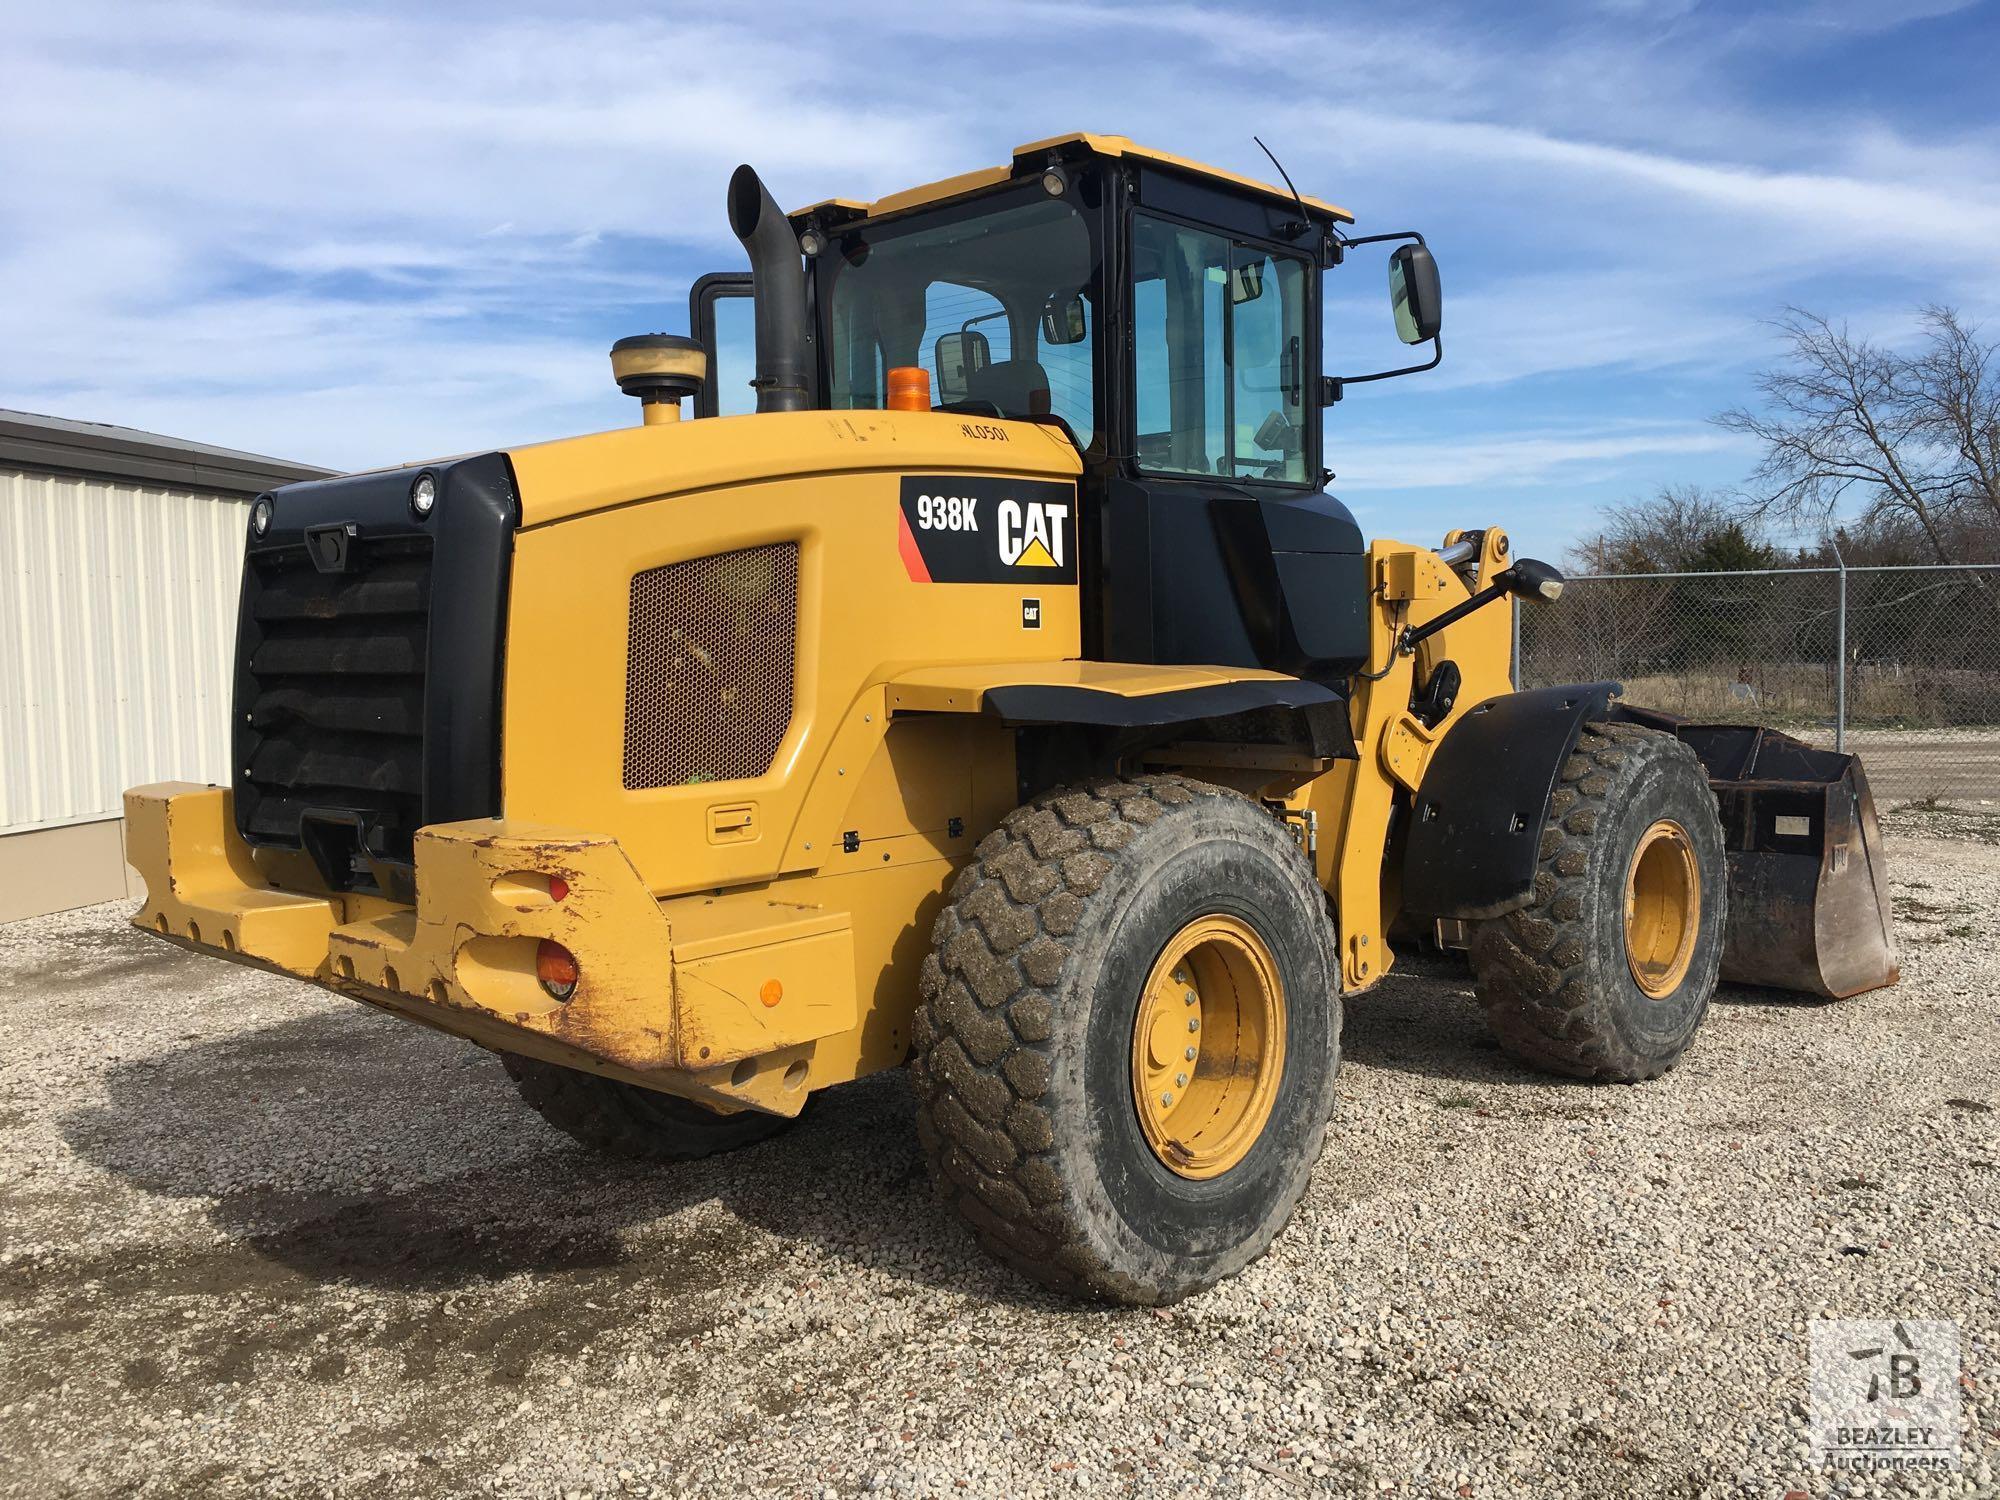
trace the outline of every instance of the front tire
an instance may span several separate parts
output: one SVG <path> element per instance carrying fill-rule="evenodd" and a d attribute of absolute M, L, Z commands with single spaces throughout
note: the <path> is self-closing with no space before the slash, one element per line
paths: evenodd
<path fill-rule="evenodd" d="M 1493 1033 L 1510 1054 L 1547 1072 L 1600 1081 L 1637 1082 L 1660 1075 L 1683 1056 L 1705 1015 L 1719 975 L 1727 913 L 1726 858 L 1716 802 L 1695 753 L 1675 737 L 1628 723 L 1588 724 L 1560 774 L 1544 829 L 1532 899 L 1523 909 L 1477 924 L 1469 947 L 1478 995 Z"/>
<path fill-rule="evenodd" d="M 1177 776 L 1148 776 L 1055 790 L 1008 815 L 958 878 L 923 969 L 913 1065 L 920 1137 L 938 1187 L 996 1257 L 1043 1285 L 1129 1305 L 1170 1303 L 1234 1273 L 1266 1250 L 1290 1217 L 1319 1155 L 1333 1105 L 1341 1016 L 1336 955 L 1323 894 L 1297 845 L 1278 821 L 1242 796 Z"/>

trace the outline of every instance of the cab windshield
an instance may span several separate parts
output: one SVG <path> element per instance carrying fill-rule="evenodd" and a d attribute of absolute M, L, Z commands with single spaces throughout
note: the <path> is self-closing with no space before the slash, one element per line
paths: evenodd
<path fill-rule="evenodd" d="M 941 222 L 931 218 L 842 233 L 831 246 L 830 405 L 838 409 L 880 409 L 886 405 L 886 373 L 895 367 L 919 366 L 928 372 L 937 409 L 1008 418 L 1060 417 L 1086 448 L 1094 437 L 1095 266 L 1087 225 L 1066 200 L 1039 196 L 1012 206 L 986 208 Z"/>

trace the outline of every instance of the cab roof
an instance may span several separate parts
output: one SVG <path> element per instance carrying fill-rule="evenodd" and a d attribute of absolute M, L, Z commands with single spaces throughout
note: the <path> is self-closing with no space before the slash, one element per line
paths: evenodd
<path fill-rule="evenodd" d="M 873 218 L 925 206 L 973 193 L 1041 168 L 1049 154 L 1073 146 L 1105 158 L 1129 158 L 1288 204 L 1295 202 L 1292 190 L 1135 143 L 1123 136 L 1075 132 L 1017 146 L 1008 165 L 979 169 L 888 195 L 872 202 L 840 198 L 823 200 L 791 213 L 790 218 L 800 220 L 818 211 L 832 210 L 841 218 Z M 1309 212 L 1350 224 L 1355 217 L 1342 207 L 1303 193 L 1299 197 Z"/>

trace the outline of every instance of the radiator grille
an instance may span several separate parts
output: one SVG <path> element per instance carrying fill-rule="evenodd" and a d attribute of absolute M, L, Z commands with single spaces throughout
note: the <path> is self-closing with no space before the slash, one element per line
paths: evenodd
<path fill-rule="evenodd" d="M 413 833 L 422 821 L 423 721 L 431 562 L 427 537 L 369 542 L 362 572 L 324 575 L 312 568 L 303 546 L 251 553 L 244 605 L 240 749 L 245 753 L 237 781 L 243 831 L 255 840 L 299 847 L 302 813 L 329 809 L 360 814 L 375 828 L 377 855 L 408 861 Z"/>
<path fill-rule="evenodd" d="M 753 779 L 768 771 L 792 719 L 798 576 L 798 544 L 785 543 L 731 552 L 650 569 L 633 577 L 630 594 L 623 781 L 627 790 Z"/>

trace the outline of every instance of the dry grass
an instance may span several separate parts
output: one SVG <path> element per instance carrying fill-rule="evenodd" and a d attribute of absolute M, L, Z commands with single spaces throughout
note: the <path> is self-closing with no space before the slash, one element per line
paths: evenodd
<path fill-rule="evenodd" d="M 1625 677 L 1625 700 L 1696 719 L 1753 722 L 1793 731 L 1832 727 L 1837 693 L 1832 668 L 1823 664 L 1779 661 Z M 1953 669 L 1863 665 L 1851 670 L 1846 690 L 1849 728 L 1968 728 L 2000 725 L 2000 674 Z M 1562 664 L 1530 664 L 1528 683 L 1585 680 L 1597 673 L 1557 670 Z"/>

